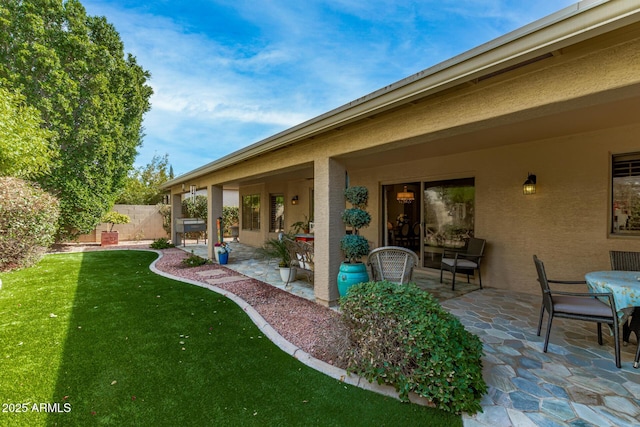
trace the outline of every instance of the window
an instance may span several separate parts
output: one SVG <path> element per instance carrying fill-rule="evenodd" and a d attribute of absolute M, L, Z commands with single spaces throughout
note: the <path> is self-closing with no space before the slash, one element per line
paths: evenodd
<path fill-rule="evenodd" d="M 612 156 L 612 203 L 611 226 L 611 233 L 623 235 L 640 235 L 640 153 L 632 153 L 634 154 L 616 155 Z"/>
<path fill-rule="evenodd" d="M 425 182 L 423 198 L 425 225 L 424 236 L 425 252 L 424 267 L 439 268 L 441 256 L 441 248 L 463 248 L 470 237 L 474 237 L 475 182 L 473 178 L 432 182 Z"/>
<path fill-rule="evenodd" d="M 277 232 L 284 231 L 284 195 L 280 194 L 270 195 L 270 223 L 269 232 Z"/>
<path fill-rule="evenodd" d="M 260 197 L 259 193 L 254 195 L 246 195 L 242 197 L 242 230 L 260 230 Z"/>

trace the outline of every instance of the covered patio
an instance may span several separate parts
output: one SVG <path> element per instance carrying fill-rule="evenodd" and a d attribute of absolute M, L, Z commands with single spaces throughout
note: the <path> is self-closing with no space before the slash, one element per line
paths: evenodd
<path fill-rule="evenodd" d="M 469 331 L 479 336 L 483 343 L 485 355 L 483 359 L 484 376 L 490 390 L 482 402 L 483 413 L 465 419 L 465 426 L 571 426 L 575 425 L 614 426 L 637 425 L 640 421 L 640 369 L 633 369 L 636 341 L 633 334 L 628 346 L 622 346 L 622 370 L 615 367 L 612 337 L 605 334 L 603 346 L 597 344 L 595 324 L 555 318 L 548 353 L 542 353 L 543 338 L 536 335 L 541 296 L 499 289 L 480 289 L 477 285 L 461 281 L 455 292 L 451 292 L 449 278 L 440 286 L 438 274 L 418 270 L 414 277 L 416 284 L 434 295 L 446 309 L 459 318 Z M 239 243 L 231 243 L 232 253 L 227 268 L 280 288 L 284 288 L 275 263 L 255 254 L 255 248 Z M 285 289 L 295 295 L 314 300 L 313 287 L 302 278 Z M 206 245 L 189 244 L 181 249 L 204 256 L 208 255 Z"/>

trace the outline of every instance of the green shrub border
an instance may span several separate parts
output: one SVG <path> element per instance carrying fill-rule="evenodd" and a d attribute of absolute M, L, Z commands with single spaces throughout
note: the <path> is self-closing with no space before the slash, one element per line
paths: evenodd
<path fill-rule="evenodd" d="M 480 399 L 488 390 L 482 376 L 482 343 L 477 336 L 467 331 L 457 318 L 443 309 L 431 294 L 420 289 L 415 284 L 399 285 L 388 282 L 368 282 L 353 286 L 340 301 L 342 317 L 349 331 L 349 348 L 346 353 L 348 371 L 365 378 L 369 381 L 393 385 L 404 402 L 412 391 L 432 402 L 440 409 L 455 413 L 467 412 L 471 414 L 481 411 Z"/>

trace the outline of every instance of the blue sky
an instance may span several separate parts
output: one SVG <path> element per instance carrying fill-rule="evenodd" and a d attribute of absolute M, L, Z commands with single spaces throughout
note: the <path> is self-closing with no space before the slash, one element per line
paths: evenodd
<path fill-rule="evenodd" d="M 167 154 L 177 176 L 404 78 L 570 5 L 574 0 L 431 0 L 417 1 L 369 0 L 299 1 L 272 0 L 82 0 L 89 15 L 105 16 L 121 35 L 127 53 L 135 55 L 139 64 L 151 73 L 149 84 L 153 87 L 152 110 L 144 117 L 145 136 L 135 167 L 147 165 L 154 156 Z"/>

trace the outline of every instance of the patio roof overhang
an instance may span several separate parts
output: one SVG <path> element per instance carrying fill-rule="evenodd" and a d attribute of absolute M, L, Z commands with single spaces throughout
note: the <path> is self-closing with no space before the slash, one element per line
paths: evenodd
<path fill-rule="evenodd" d="M 640 21 L 640 4 L 633 2 L 624 2 L 609 0 L 585 0 L 459 55 L 314 118 L 193 170 L 165 183 L 161 188 L 168 189 L 270 152 L 290 146 L 325 132 L 381 113 L 446 91 L 461 85 L 473 84 L 549 57 L 566 47 Z"/>

